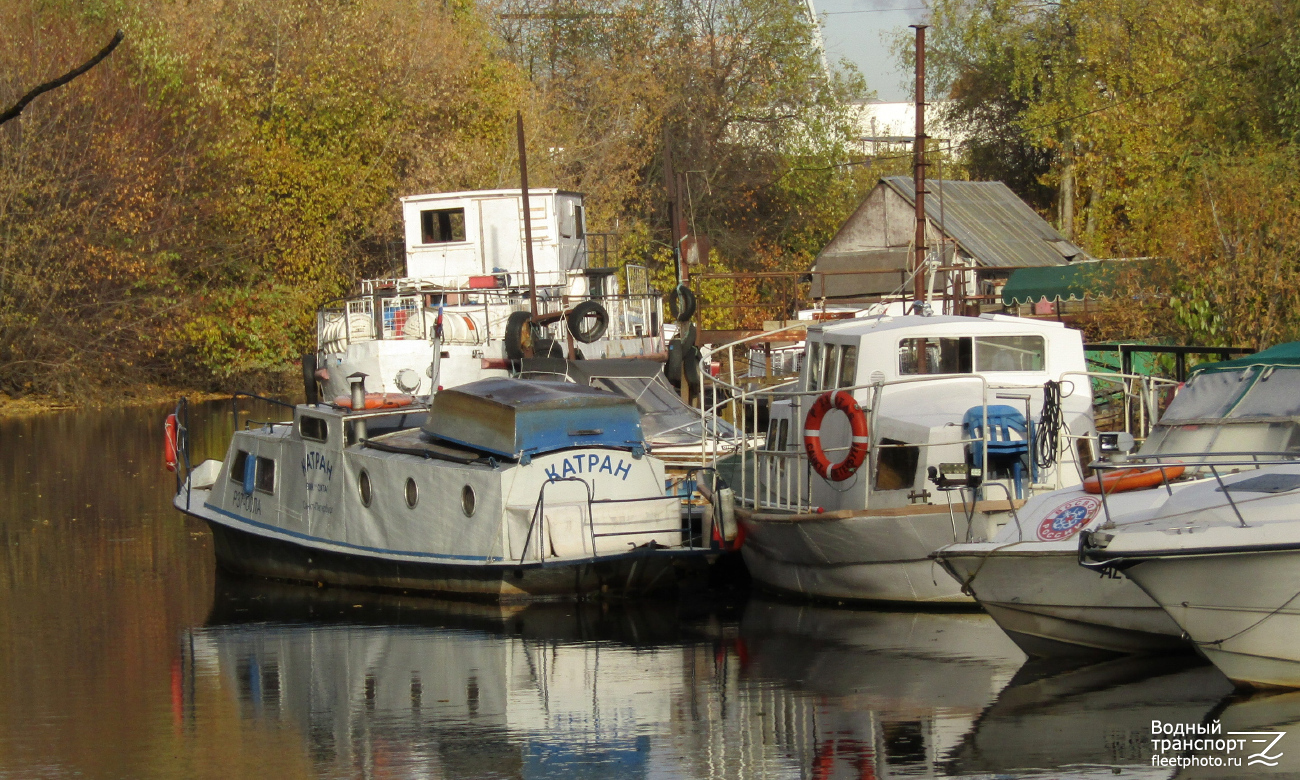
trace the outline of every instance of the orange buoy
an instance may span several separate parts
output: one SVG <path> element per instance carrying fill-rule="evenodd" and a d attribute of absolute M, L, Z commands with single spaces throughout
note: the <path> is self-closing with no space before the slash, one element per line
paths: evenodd
<path fill-rule="evenodd" d="M 365 398 L 365 410 L 399 408 L 411 405 L 414 399 L 412 395 L 393 393 L 366 393 Z M 334 401 L 334 406 L 348 409 L 352 409 L 352 400 L 346 396 L 337 396 Z"/>
<path fill-rule="evenodd" d="M 813 403 L 805 421 L 804 432 L 804 445 L 812 466 L 819 475 L 832 481 L 843 481 L 852 476 L 865 461 L 869 446 L 868 424 L 865 413 L 853 398 L 851 393 L 836 390 L 821 394 Z M 852 437 L 850 449 L 844 460 L 832 466 L 821 444 L 820 429 L 825 416 L 832 409 L 838 409 L 846 414 L 849 418 Z"/>
<path fill-rule="evenodd" d="M 172 413 L 166 417 L 164 431 L 164 464 L 168 471 L 175 472 L 177 467 L 178 459 L 178 422 L 176 414 Z"/>
<path fill-rule="evenodd" d="M 1108 495 L 1113 493 L 1152 487 L 1177 478 L 1184 473 L 1185 467 L 1181 465 L 1146 468 L 1135 468 L 1119 470 L 1104 475 L 1095 475 L 1083 480 L 1083 488 L 1086 493 L 1097 494 L 1104 492 Z"/>

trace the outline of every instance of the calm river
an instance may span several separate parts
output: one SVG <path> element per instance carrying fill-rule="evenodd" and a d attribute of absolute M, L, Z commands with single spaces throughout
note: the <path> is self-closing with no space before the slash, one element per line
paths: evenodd
<path fill-rule="evenodd" d="M 1300 776 L 1300 694 L 1236 696 L 1220 673 L 1192 658 L 1123 659 L 1087 666 L 1031 662 L 982 614 L 855 611 L 751 599 L 734 604 L 552 605 L 506 608 L 228 579 L 216 574 L 207 528 L 171 509 L 172 478 L 161 466 L 161 408 L 67 413 L 0 423 L 0 532 L 5 551 L 0 579 L 0 778 L 664 778 L 1121 777 L 1126 778 Z M 1291 729 L 1279 767 L 1173 769 L 1152 767 L 1151 721 L 1196 724 L 1216 719 L 1228 730 Z M 233 424 L 227 403 L 195 409 L 195 460 L 220 455 Z"/>

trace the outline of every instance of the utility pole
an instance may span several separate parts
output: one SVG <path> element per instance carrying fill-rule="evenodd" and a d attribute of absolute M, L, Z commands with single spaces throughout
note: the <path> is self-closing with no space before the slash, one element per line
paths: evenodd
<path fill-rule="evenodd" d="M 914 182 L 916 223 L 914 243 L 914 255 L 912 267 L 913 276 L 914 310 L 921 314 L 925 296 L 925 275 L 923 271 L 927 256 L 925 197 L 926 193 L 925 126 L 924 112 L 925 106 L 925 31 L 928 25 L 918 24 L 910 26 L 916 30 L 915 57 L 916 80 L 915 93 L 915 107 L 916 121 L 914 143 Z"/>
<path fill-rule="evenodd" d="M 529 285 L 530 310 L 532 322 L 536 323 L 538 316 L 537 291 L 534 262 L 531 223 L 531 217 L 524 126 L 521 112 L 517 110 L 517 136 L 521 183 L 525 251 L 527 265 Z"/>

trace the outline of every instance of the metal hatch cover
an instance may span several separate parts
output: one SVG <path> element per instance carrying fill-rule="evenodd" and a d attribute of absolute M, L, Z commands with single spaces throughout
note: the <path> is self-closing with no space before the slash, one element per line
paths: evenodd
<path fill-rule="evenodd" d="M 1215 488 L 1215 492 L 1223 492 L 1225 488 L 1231 492 L 1283 493 L 1300 488 L 1300 474 L 1276 473 L 1257 476 L 1229 484 L 1224 487 Z"/>

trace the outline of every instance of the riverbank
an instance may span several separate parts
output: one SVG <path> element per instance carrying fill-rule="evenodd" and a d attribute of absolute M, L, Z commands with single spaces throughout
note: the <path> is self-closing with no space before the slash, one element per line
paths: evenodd
<path fill-rule="evenodd" d="M 145 386 L 128 391 L 116 391 L 112 393 L 96 393 L 84 398 L 63 398 L 33 394 L 16 399 L 0 392 L 0 419 L 28 417 L 73 410 L 101 409 L 116 407 L 134 407 L 160 405 L 175 401 L 184 395 L 194 402 L 231 398 L 230 393 L 216 393 L 200 390 Z"/>

